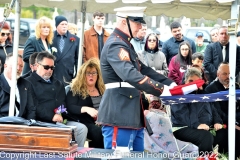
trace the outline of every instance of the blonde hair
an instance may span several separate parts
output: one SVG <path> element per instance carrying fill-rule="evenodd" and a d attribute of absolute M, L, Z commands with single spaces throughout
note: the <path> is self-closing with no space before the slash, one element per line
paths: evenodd
<path fill-rule="evenodd" d="M 99 59 L 95 58 L 91 58 L 82 65 L 79 70 L 76 77 L 74 78 L 70 84 L 71 88 L 72 93 L 73 91 L 73 96 L 77 95 L 81 95 L 83 98 L 84 99 L 89 95 L 87 91 L 86 76 L 86 70 L 89 68 L 95 68 L 97 71 L 98 75 L 97 80 L 95 86 L 99 91 L 102 96 L 105 90 L 105 86 L 103 81 L 101 72 L 100 67 L 100 63 Z"/>
<path fill-rule="evenodd" d="M 68 30 L 72 29 L 74 33 L 70 33 L 76 35 L 77 35 L 78 28 L 76 24 L 72 23 L 68 23 Z"/>
<path fill-rule="evenodd" d="M 47 37 L 47 41 L 49 44 L 53 44 L 52 43 L 54 35 L 53 31 L 52 20 L 47 17 L 44 16 L 39 19 L 38 20 L 36 24 L 35 30 L 35 34 L 37 39 L 40 39 L 41 35 L 41 27 L 45 25 L 49 27 L 50 28 L 49 35 Z"/>

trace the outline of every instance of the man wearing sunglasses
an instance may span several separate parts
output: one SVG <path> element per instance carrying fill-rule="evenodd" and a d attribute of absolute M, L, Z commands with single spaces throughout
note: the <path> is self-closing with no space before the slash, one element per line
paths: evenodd
<path fill-rule="evenodd" d="M 37 66 L 36 72 L 33 72 L 29 77 L 25 78 L 32 84 L 34 97 L 36 97 L 37 101 L 36 119 L 44 122 L 57 123 L 57 122 L 62 123 L 63 119 L 67 118 L 67 114 L 63 113 L 59 114 L 54 111 L 60 106 L 65 106 L 63 107 L 67 108 L 65 101 L 65 97 L 66 97 L 65 91 L 64 84 L 58 80 L 54 78 L 53 73 L 53 71 L 55 68 L 54 64 L 55 58 L 53 55 L 45 51 L 43 52 L 39 52 L 36 58 L 36 68 Z M 75 126 L 77 127 L 74 133 L 75 133 L 75 137 L 79 146 L 79 147 L 83 147 L 87 134 L 87 130 L 86 126 L 80 123 L 71 121 L 67 121 L 66 125 Z"/>

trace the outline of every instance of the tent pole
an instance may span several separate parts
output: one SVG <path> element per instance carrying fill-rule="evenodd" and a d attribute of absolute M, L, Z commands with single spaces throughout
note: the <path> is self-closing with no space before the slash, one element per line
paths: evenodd
<path fill-rule="evenodd" d="M 11 78 L 12 78 L 10 86 L 11 86 L 10 94 L 9 111 L 9 116 L 14 116 L 15 102 L 15 95 L 16 87 L 15 87 L 17 83 L 16 77 L 17 69 L 18 52 L 19 38 L 19 27 L 21 8 L 21 0 L 17 0 L 15 6 L 15 20 L 14 31 L 13 54 L 12 74 Z"/>
<path fill-rule="evenodd" d="M 78 65 L 76 73 L 77 75 L 77 72 L 81 66 L 83 61 L 83 56 L 82 52 L 83 54 L 83 50 L 84 34 L 84 30 L 86 18 L 86 1 L 82 1 L 81 4 L 82 2 L 81 15 L 81 22 L 82 20 L 81 27 L 80 37 L 79 48 L 78 63 Z"/>
<path fill-rule="evenodd" d="M 229 155 L 228 159 L 235 159 L 235 141 L 236 137 L 235 133 L 236 115 L 236 103 L 235 82 L 236 60 L 236 36 L 235 34 L 231 34 L 230 37 L 230 41 L 229 39 L 230 44 L 229 55 L 231 55 L 229 59 L 230 69 L 230 75 L 229 96 L 228 121 L 228 144 L 229 150 L 228 148 Z M 236 19 L 239 17 L 237 17 L 239 13 L 238 1 L 240 0 L 237 0 L 233 2 L 231 8 L 231 19 Z"/>

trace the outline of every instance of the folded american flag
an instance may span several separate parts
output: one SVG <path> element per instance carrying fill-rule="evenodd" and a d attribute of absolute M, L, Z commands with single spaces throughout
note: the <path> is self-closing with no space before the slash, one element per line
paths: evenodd
<path fill-rule="evenodd" d="M 223 101 L 227 101 L 229 97 L 229 91 L 220 91 L 222 92 L 218 92 L 209 94 L 193 94 L 183 95 L 169 96 L 165 96 L 159 97 L 162 101 L 163 104 L 167 105 L 171 104 L 186 103 L 206 102 L 212 102 Z M 240 89 L 236 90 L 236 99 L 239 100 L 240 100 Z"/>

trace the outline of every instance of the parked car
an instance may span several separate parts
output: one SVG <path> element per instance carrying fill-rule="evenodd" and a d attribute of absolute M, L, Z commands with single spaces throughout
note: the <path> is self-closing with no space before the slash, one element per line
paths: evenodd
<path fill-rule="evenodd" d="M 204 42 L 208 44 L 211 42 L 211 38 L 210 31 L 212 28 L 213 27 L 188 27 L 190 28 L 186 28 L 183 32 L 183 35 L 193 40 L 194 42 L 195 40 L 197 31 L 198 32 L 202 32 L 204 36 Z"/>
<path fill-rule="evenodd" d="M 29 37 L 30 36 L 34 35 L 35 33 L 35 25 L 37 21 L 36 19 L 25 18 L 21 18 L 20 20 L 20 24 L 19 39 L 19 48 L 23 48 L 26 41 Z M 15 20 L 14 18 L 10 18 L 6 20 L 9 24 L 11 28 L 11 31 L 14 39 L 14 34 Z"/>

